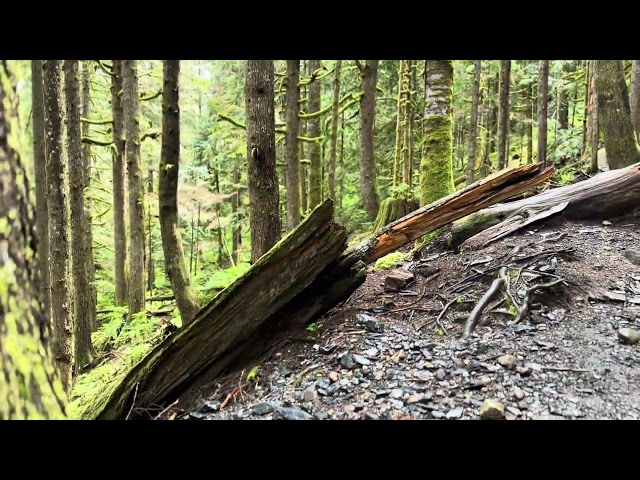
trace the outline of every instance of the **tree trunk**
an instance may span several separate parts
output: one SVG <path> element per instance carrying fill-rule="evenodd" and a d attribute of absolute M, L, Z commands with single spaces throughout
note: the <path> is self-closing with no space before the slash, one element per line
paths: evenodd
<path fill-rule="evenodd" d="M 337 60 L 334 69 L 333 98 L 331 124 L 330 151 L 328 166 L 329 197 L 335 202 L 337 200 L 336 193 L 336 170 L 337 148 L 337 141 L 339 114 L 339 103 L 341 80 L 341 68 L 342 60 Z"/>
<path fill-rule="evenodd" d="M 126 140 L 126 157 L 129 192 L 129 279 L 128 302 L 130 315 L 144 311 L 145 307 L 145 243 L 144 220 L 144 190 L 141 166 L 140 149 L 139 102 L 137 64 L 137 60 L 123 60 L 122 68 L 123 86 L 123 104 L 124 124 Z"/>
<path fill-rule="evenodd" d="M 476 156 L 477 142 L 477 137 L 478 117 L 480 94 L 481 66 L 482 60 L 475 60 L 473 91 L 472 94 L 472 102 L 469 138 L 469 156 L 467 166 L 467 173 L 466 180 L 468 186 L 474 182 L 474 173 Z"/>
<path fill-rule="evenodd" d="M 17 120 L 17 95 L 14 81 L 6 63 L 0 69 L 0 177 L 0 220 L 3 225 L 0 235 L 0 280 L 3 292 L 0 296 L 0 379 L 0 420 L 49 419 L 62 419 L 66 417 L 66 398 L 55 368 L 50 343 L 51 334 L 48 313 L 42 309 L 44 305 L 41 284 L 40 259 L 27 253 L 35 251 L 39 256 L 38 236 L 34 228 L 35 219 L 27 174 L 20 160 L 19 142 L 13 143 L 19 128 Z M 34 113 L 41 117 L 33 123 L 39 126 L 38 138 L 42 143 L 43 113 L 43 102 L 50 99 L 43 94 L 40 61 L 34 61 L 36 73 L 32 80 L 39 82 L 34 87 Z M 43 147 L 41 143 L 35 146 L 37 169 L 42 168 Z M 50 90 L 52 74 L 48 64 L 47 81 L 47 90 Z"/>
<path fill-rule="evenodd" d="M 405 60 L 399 60 L 398 79 L 398 85 L 396 115 L 395 145 L 393 154 L 392 177 L 392 186 L 395 187 L 398 182 L 400 159 L 401 161 L 401 151 L 403 136 L 403 127 L 404 116 L 403 111 L 404 107 L 402 90 L 403 88 L 403 77 Z M 380 219 L 380 210 L 376 219 L 376 225 Z"/>
<path fill-rule="evenodd" d="M 366 60 L 363 65 L 357 60 L 361 75 L 360 118 L 360 183 L 362 199 L 367 216 L 370 221 L 374 221 L 379 210 L 380 200 L 377 188 L 375 155 L 374 157 L 374 138 L 376 91 L 378 72 L 378 60 Z"/>
<path fill-rule="evenodd" d="M 538 134 L 537 157 L 538 162 L 540 162 L 545 166 L 547 163 L 547 117 L 548 95 L 549 60 L 540 60 L 538 92 Z"/>
<path fill-rule="evenodd" d="M 596 76 L 594 65 L 595 61 L 591 59 L 590 64 L 590 73 L 589 90 L 590 88 L 588 113 L 589 121 L 589 135 L 588 135 L 591 147 L 590 168 L 590 173 L 594 174 L 598 172 L 598 162 L 599 138 L 600 133 L 599 126 L 599 119 L 597 93 L 595 86 Z"/>
<path fill-rule="evenodd" d="M 557 118 L 559 129 L 564 130 L 568 129 L 569 125 L 569 109 L 568 88 L 569 82 L 564 79 L 561 79 L 558 89 L 557 102 Z M 562 73 L 564 75 L 575 71 L 575 66 L 572 60 L 563 60 Z"/>
<path fill-rule="evenodd" d="M 78 60 L 65 60 L 63 65 L 64 73 L 66 108 L 68 167 L 70 194 L 69 198 L 71 218 L 71 276 L 74 294 L 73 311 L 75 373 L 79 372 L 84 366 L 91 362 L 94 354 L 91 338 L 92 324 L 92 311 L 95 316 L 95 306 L 93 302 L 93 293 L 90 287 L 91 276 L 87 256 L 91 256 L 91 247 L 88 243 L 84 199 L 86 184 L 86 178 L 82 155 L 82 145 L 81 138 L 79 64 Z"/>
<path fill-rule="evenodd" d="M 45 114 L 42 71 L 42 60 L 31 60 L 32 79 L 33 139 L 35 182 L 36 212 L 38 243 L 39 247 L 37 253 L 38 261 L 41 277 L 41 283 L 44 314 L 46 318 L 51 318 L 51 300 L 49 258 L 49 222 L 47 202 L 47 194 L 45 132 Z"/>
<path fill-rule="evenodd" d="M 97 293 L 95 285 L 95 269 L 93 253 L 93 238 L 92 225 L 93 205 L 90 198 L 87 198 L 91 183 L 91 144 L 87 143 L 82 143 L 82 158 L 85 189 L 84 208 L 86 245 L 88 249 L 87 253 L 85 257 L 90 293 L 90 307 L 86 313 L 90 318 L 89 322 L 92 333 L 97 329 L 96 313 L 97 303 Z M 86 119 L 90 118 L 90 82 L 89 61 L 82 61 L 82 117 Z M 82 136 L 86 138 L 90 138 L 90 124 L 87 122 L 82 122 Z"/>
<path fill-rule="evenodd" d="M 637 139 L 640 143 L 640 60 L 633 60 L 630 91 L 630 105 L 633 123 Z"/>
<path fill-rule="evenodd" d="M 413 135 L 411 119 L 413 115 L 413 109 L 411 95 L 411 81 L 412 61 L 408 59 L 405 63 L 403 75 L 403 120 L 404 125 L 403 132 L 401 155 L 401 162 L 403 166 L 402 179 L 407 186 L 411 186 L 412 168 L 412 145 Z"/>
<path fill-rule="evenodd" d="M 510 84 L 511 60 L 500 60 L 500 89 L 499 94 L 500 100 L 499 104 L 498 127 L 498 168 L 501 169 L 508 167 L 508 147 L 507 149 L 509 130 L 509 96 Z"/>
<path fill-rule="evenodd" d="M 292 230 L 300 221 L 300 181 L 299 177 L 300 169 L 298 138 L 300 128 L 299 107 L 300 90 L 299 86 L 300 74 L 300 60 L 287 60 L 286 114 L 286 123 L 287 125 L 285 145 L 286 178 L 287 224 L 287 229 Z"/>
<path fill-rule="evenodd" d="M 199 309 L 196 295 L 186 268 L 180 232 L 179 223 L 177 198 L 180 156 L 180 120 L 179 97 L 179 60 L 165 60 L 163 68 L 163 105 L 162 138 L 158 193 L 159 197 L 159 218 L 166 273 L 171 283 L 182 321 L 183 326 L 188 324 L 195 316 Z"/>
<path fill-rule="evenodd" d="M 425 136 L 421 166 L 421 205 L 427 205 L 454 192 L 452 164 L 453 158 L 452 145 L 453 125 L 452 102 L 453 76 L 453 66 L 451 60 L 427 60 L 427 88 L 425 98 L 424 131 Z"/>
<path fill-rule="evenodd" d="M 321 103 L 321 86 L 320 81 L 317 77 L 321 65 L 319 60 L 308 60 L 309 75 L 311 78 L 311 82 L 308 87 L 308 115 L 316 114 L 308 119 L 308 134 L 310 138 L 318 139 L 310 143 L 309 147 L 310 163 L 309 186 L 309 209 L 313 209 L 320 204 L 322 197 L 321 193 L 322 187 L 322 168 L 321 155 L 320 134 L 321 136 L 319 114 Z"/>
<path fill-rule="evenodd" d="M 66 165 L 62 156 L 62 115 L 60 75 L 61 76 L 60 60 L 44 60 L 42 65 L 44 86 L 45 120 L 47 163 L 48 204 L 49 226 L 51 300 L 53 333 L 53 352 L 64 388 L 67 392 L 71 389 L 72 359 L 72 323 L 69 273 L 68 269 L 69 247 L 67 193 L 65 186 Z"/>
<path fill-rule="evenodd" d="M 453 247 L 461 246 L 473 249 L 483 246 L 518 230 L 536 221 L 558 214 L 571 219 L 593 219 L 612 218 L 629 214 L 640 206 L 640 163 L 622 169 L 612 170 L 598 174 L 584 181 L 548 190 L 543 193 L 517 201 L 496 205 L 476 212 L 454 223 L 451 230 L 451 243 Z"/>
<path fill-rule="evenodd" d="M 147 290 L 152 294 L 155 287 L 155 269 L 153 255 L 153 238 L 152 221 L 151 206 L 147 204 L 147 238 L 148 244 L 147 279 Z M 153 175 L 153 169 L 148 169 L 148 179 L 147 177 L 148 184 L 147 193 L 153 193 L 153 186 L 154 182 Z"/>
<path fill-rule="evenodd" d="M 240 225 L 238 208 L 240 203 L 240 171 L 239 169 L 240 157 L 236 155 L 236 161 L 232 175 L 233 195 L 231 199 L 232 217 L 233 221 L 232 236 L 232 259 L 235 264 L 237 264 L 239 258 L 238 253 L 240 242 L 241 229 Z"/>
<path fill-rule="evenodd" d="M 125 183 L 126 179 L 124 158 L 125 150 L 123 95 L 122 60 L 113 60 L 113 70 L 111 78 L 111 98 L 113 122 L 112 136 L 114 145 L 112 150 L 113 206 L 114 231 L 115 269 L 115 306 L 122 306 L 127 304 L 128 296 L 128 282 L 126 266 L 127 256 L 127 244 L 125 218 Z"/>
<path fill-rule="evenodd" d="M 275 126 L 273 86 L 274 69 L 272 60 L 247 60 L 246 65 L 245 99 L 246 105 L 247 126 L 248 178 L 250 207 L 251 253 L 251 262 L 255 262 L 274 245 L 280 240 L 281 232 L 279 212 L 279 193 L 275 153 Z"/>
<path fill-rule="evenodd" d="M 534 112 L 533 81 L 527 85 L 525 95 L 525 102 L 526 118 L 524 127 L 526 139 L 526 149 L 527 163 L 533 163 L 533 134 Z"/>
<path fill-rule="evenodd" d="M 603 132 L 608 164 L 610 169 L 616 169 L 625 167 L 640 161 L 640 156 L 633 128 L 628 94 L 624 74 L 622 60 L 594 60 L 595 79 L 598 104 L 599 124 Z"/>

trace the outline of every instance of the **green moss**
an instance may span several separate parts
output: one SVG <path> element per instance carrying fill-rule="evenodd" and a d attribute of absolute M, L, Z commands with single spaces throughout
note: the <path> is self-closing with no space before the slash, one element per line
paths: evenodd
<path fill-rule="evenodd" d="M 452 117 L 448 116 L 432 116 L 424 118 L 425 132 L 425 140 L 423 156 L 421 163 L 421 205 L 424 206 L 450 194 L 454 191 L 452 156 L 453 152 L 452 139 Z"/>
<path fill-rule="evenodd" d="M 387 270 L 392 268 L 396 266 L 406 259 L 405 258 L 404 254 L 400 252 L 393 252 L 377 260 L 374 266 L 374 271 L 378 271 Z"/>

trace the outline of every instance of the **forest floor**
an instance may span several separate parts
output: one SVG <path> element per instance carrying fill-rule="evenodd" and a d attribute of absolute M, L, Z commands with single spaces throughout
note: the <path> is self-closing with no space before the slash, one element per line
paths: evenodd
<path fill-rule="evenodd" d="M 255 379 L 246 387 L 246 372 L 221 381 L 213 391 L 203 392 L 200 409 L 177 418 L 204 419 L 471 419 L 485 418 L 505 407 L 497 416 L 512 419 L 639 419 L 640 415 L 640 345 L 627 345 L 619 339 L 619 328 L 640 329 L 640 259 L 632 253 L 640 244 L 639 218 L 582 223 L 553 220 L 537 228 L 522 231 L 479 250 L 465 253 L 436 252 L 419 261 L 399 265 L 415 274 L 415 280 L 400 291 L 387 291 L 384 280 L 390 271 L 370 272 L 364 284 L 345 302 L 308 329 L 292 337 L 263 362 Z M 461 336 L 469 312 L 485 292 L 501 265 L 510 265 L 511 290 L 521 306 L 526 286 L 561 278 L 567 282 L 540 290 L 530 303 L 532 315 L 516 325 L 507 297 L 503 295 L 468 339 Z M 443 307 L 453 301 L 438 322 Z"/>

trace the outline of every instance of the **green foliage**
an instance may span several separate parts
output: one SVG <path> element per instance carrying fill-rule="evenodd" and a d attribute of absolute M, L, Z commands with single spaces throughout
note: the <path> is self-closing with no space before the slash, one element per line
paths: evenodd
<path fill-rule="evenodd" d="M 393 268 L 405 260 L 405 255 L 400 252 L 392 252 L 385 256 L 378 259 L 374 266 L 374 271 L 380 271 L 387 270 Z"/>

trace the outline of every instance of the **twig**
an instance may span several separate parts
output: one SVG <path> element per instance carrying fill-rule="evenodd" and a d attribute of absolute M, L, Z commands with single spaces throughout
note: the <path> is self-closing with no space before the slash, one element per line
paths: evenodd
<path fill-rule="evenodd" d="M 131 414 L 134 408 L 135 403 L 137 396 L 138 389 L 139 383 L 136 383 L 132 404 L 126 417 L 125 420 L 129 420 Z"/>
<path fill-rule="evenodd" d="M 238 387 L 236 386 L 227 396 L 223 402 L 220 407 L 220 410 L 222 410 L 227 404 L 232 397 L 237 393 Z"/>
<path fill-rule="evenodd" d="M 543 365 L 543 370 L 555 371 L 564 372 L 588 372 L 591 370 L 579 368 L 564 367 L 544 366 Z"/>
<path fill-rule="evenodd" d="M 164 409 L 156 416 L 152 419 L 155 420 L 159 420 L 165 413 L 179 402 L 179 401 L 177 398 L 176 400 Z"/>
<path fill-rule="evenodd" d="M 537 284 L 527 289 L 525 293 L 522 306 L 521 306 L 517 317 L 514 323 L 517 324 L 521 322 L 525 316 L 529 314 L 529 306 L 531 299 L 532 294 L 535 290 L 545 288 L 549 288 L 565 281 L 562 279 L 558 279 L 551 282 L 544 284 Z"/>
<path fill-rule="evenodd" d="M 510 282 L 510 277 L 507 273 L 507 269 L 506 268 L 500 270 L 501 276 L 502 274 L 505 281 L 505 290 L 506 294 L 510 301 L 516 309 L 520 310 L 520 306 L 513 295 L 512 294 L 510 288 L 511 287 Z"/>
<path fill-rule="evenodd" d="M 446 328 L 442 325 L 441 320 L 450 307 L 455 303 L 460 303 L 464 302 L 464 300 L 460 302 L 457 301 L 461 298 L 460 297 L 456 297 L 445 305 L 435 321 L 436 325 L 440 327 L 445 333 L 445 335 L 448 335 Z"/>
<path fill-rule="evenodd" d="M 415 301 L 403 306 L 393 310 L 391 310 L 385 313 L 394 313 L 402 311 L 409 309 L 414 306 L 421 301 L 424 296 L 426 292 L 426 287 L 423 287 L 421 294 L 418 297 Z"/>
<path fill-rule="evenodd" d="M 490 287 L 476 305 L 470 314 L 465 325 L 463 336 L 469 336 L 477 326 L 484 310 L 492 300 L 498 294 L 505 284 L 505 273 L 506 267 L 501 267 L 498 277 L 493 282 Z"/>

